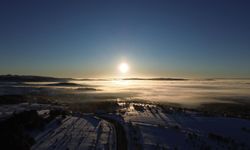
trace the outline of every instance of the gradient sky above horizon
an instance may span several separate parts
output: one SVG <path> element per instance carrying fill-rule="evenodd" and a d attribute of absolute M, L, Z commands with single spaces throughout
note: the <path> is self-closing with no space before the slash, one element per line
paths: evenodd
<path fill-rule="evenodd" d="M 165 1 L 148 0 L 128 1 L 99 1 L 95 0 L 83 1 L 59 1 L 37 0 L 23 1 L 2 0 L 0 4 L 0 74 L 22 74 L 43 75 L 65 77 L 112 77 L 117 76 L 117 65 L 125 60 L 130 66 L 130 72 L 127 76 L 170 77 L 250 77 L 250 2 L 246 0 L 238 0 L 232 1 L 228 0 L 190 1 L 183 0 Z"/>

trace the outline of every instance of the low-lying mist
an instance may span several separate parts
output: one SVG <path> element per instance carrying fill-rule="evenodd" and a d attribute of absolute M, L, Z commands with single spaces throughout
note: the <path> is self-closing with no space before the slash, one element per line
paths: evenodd
<path fill-rule="evenodd" d="M 68 103 L 78 103 L 92 101 L 110 101 L 119 99 L 128 100 L 141 100 L 164 103 L 173 103 L 188 106 L 198 106 L 202 104 L 213 103 L 226 103 L 245 104 L 250 103 L 250 80 L 222 80 L 179 80 L 175 81 L 161 80 L 111 80 L 81 81 L 71 80 L 67 82 L 47 82 L 43 83 L 39 82 L 11 83 L 5 83 L 0 85 L 0 95 L 40 95 L 47 96 L 59 102 Z"/>

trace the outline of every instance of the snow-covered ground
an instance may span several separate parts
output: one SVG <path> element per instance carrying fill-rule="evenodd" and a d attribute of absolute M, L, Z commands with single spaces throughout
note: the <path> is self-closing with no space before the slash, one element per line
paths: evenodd
<path fill-rule="evenodd" d="M 5 105 L 1 105 L 0 108 L 0 119 L 2 119 L 6 118 L 10 116 L 14 113 L 18 114 L 19 113 L 23 112 L 24 111 L 33 110 L 37 110 L 39 115 L 46 115 L 42 113 L 45 113 L 52 109 L 63 109 L 63 107 L 58 105 L 45 104 L 31 103 L 33 104 L 29 103 L 19 103 L 21 104 Z"/>
<path fill-rule="evenodd" d="M 43 150 L 47 149 L 64 150 L 89 149 L 111 149 L 109 150 L 115 149 L 116 145 L 115 131 L 113 126 L 108 122 L 90 115 L 84 115 L 76 117 L 72 116 L 68 116 L 65 118 L 52 121 L 51 123 L 47 125 L 46 129 L 35 137 L 36 143 L 32 148 L 34 150 Z"/>
<path fill-rule="evenodd" d="M 250 142 L 250 120 L 238 119 L 234 118 L 205 116 L 199 113 L 189 111 L 185 112 L 177 111 L 172 111 L 165 112 L 162 108 L 155 105 L 148 104 L 134 103 L 129 103 L 129 105 L 123 105 L 127 107 L 121 108 L 123 112 L 126 110 L 122 116 L 124 119 L 124 126 L 126 126 L 128 130 L 129 140 L 131 150 L 135 147 L 143 149 L 161 149 L 168 148 L 172 149 L 176 148 L 181 149 L 249 149 L 250 147 L 249 140 Z"/>
<path fill-rule="evenodd" d="M 65 116 L 61 114 L 47 124 L 41 132 L 41 130 L 31 131 L 30 134 L 34 138 L 36 142 L 32 147 L 33 150 L 45 150 L 55 149 L 59 150 L 92 149 L 117 149 L 117 140 L 121 139 L 121 133 L 119 136 L 115 121 L 125 130 L 124 134 L 127 139 L 124 144 L 130 149 L 143 149 L 147 150 L 156 149 L 238 149 L 250 149 L 250 120 L 218 116 L 207 116 L 201 112 L 197 112 L 193 110 L 170 107 L 163 107 L 155 104 L 151 104 L 128 101 L 117 101 L 118 104 L 117 113 L 106 113 L 104 112 L 100 114 L 88 113 L 70 113 Z M 1 120 L 14 113 L 19 113 L 25 110 L 37 110 L 38 114 L 44 118 L 48 117 L 51 109 L 64 109 L 60 106 L 47 104 L 38 104 L 20 103 L 22 104 L 8 105 L 4 105 L 0 106 Z"/>

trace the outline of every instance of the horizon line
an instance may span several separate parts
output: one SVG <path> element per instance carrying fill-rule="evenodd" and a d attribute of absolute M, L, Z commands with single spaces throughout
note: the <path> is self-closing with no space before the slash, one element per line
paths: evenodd
<path fill-rule="evenodd" d="M 250 76 L 249 78 L 245 77 L 203 77 L 205 78 L 199 77 L 192 78 L 178 77 L 164 77 L 160 76 L 156 77 L 157 76 L 153 77 L 105 77 L 95 78 L 97 77 L 92 78 L 86 77 L 88 78 L 82 77 L 84 78 L 80 77 L 59 77 L 47 75 L 35 75 L 29 74 L 31 75 L 21 74 L 0 74 L 0 77 L 8 77 L 6 76 L 13 77 L 35 77 L 52 78 L 58 79 L 73 80 L 92 81 L 97 80 L 101 81 L 101 80 L 105 81 L 106 80 L 177 80 L 181 81 L 188 80 L 211 80 L 228 79 L 232 79 L 239 80 L 250 79 Z"/>

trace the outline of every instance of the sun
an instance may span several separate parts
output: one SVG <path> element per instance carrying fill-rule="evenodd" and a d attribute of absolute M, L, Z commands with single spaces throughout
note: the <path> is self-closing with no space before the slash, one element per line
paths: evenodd
<path fill-rule="evenodd" d="M 127 73 L 129 69 L 129 65 L 126 63 L 121 63 L 118 68 L 120 72 L 125 74 L 126 73 Z"/>

